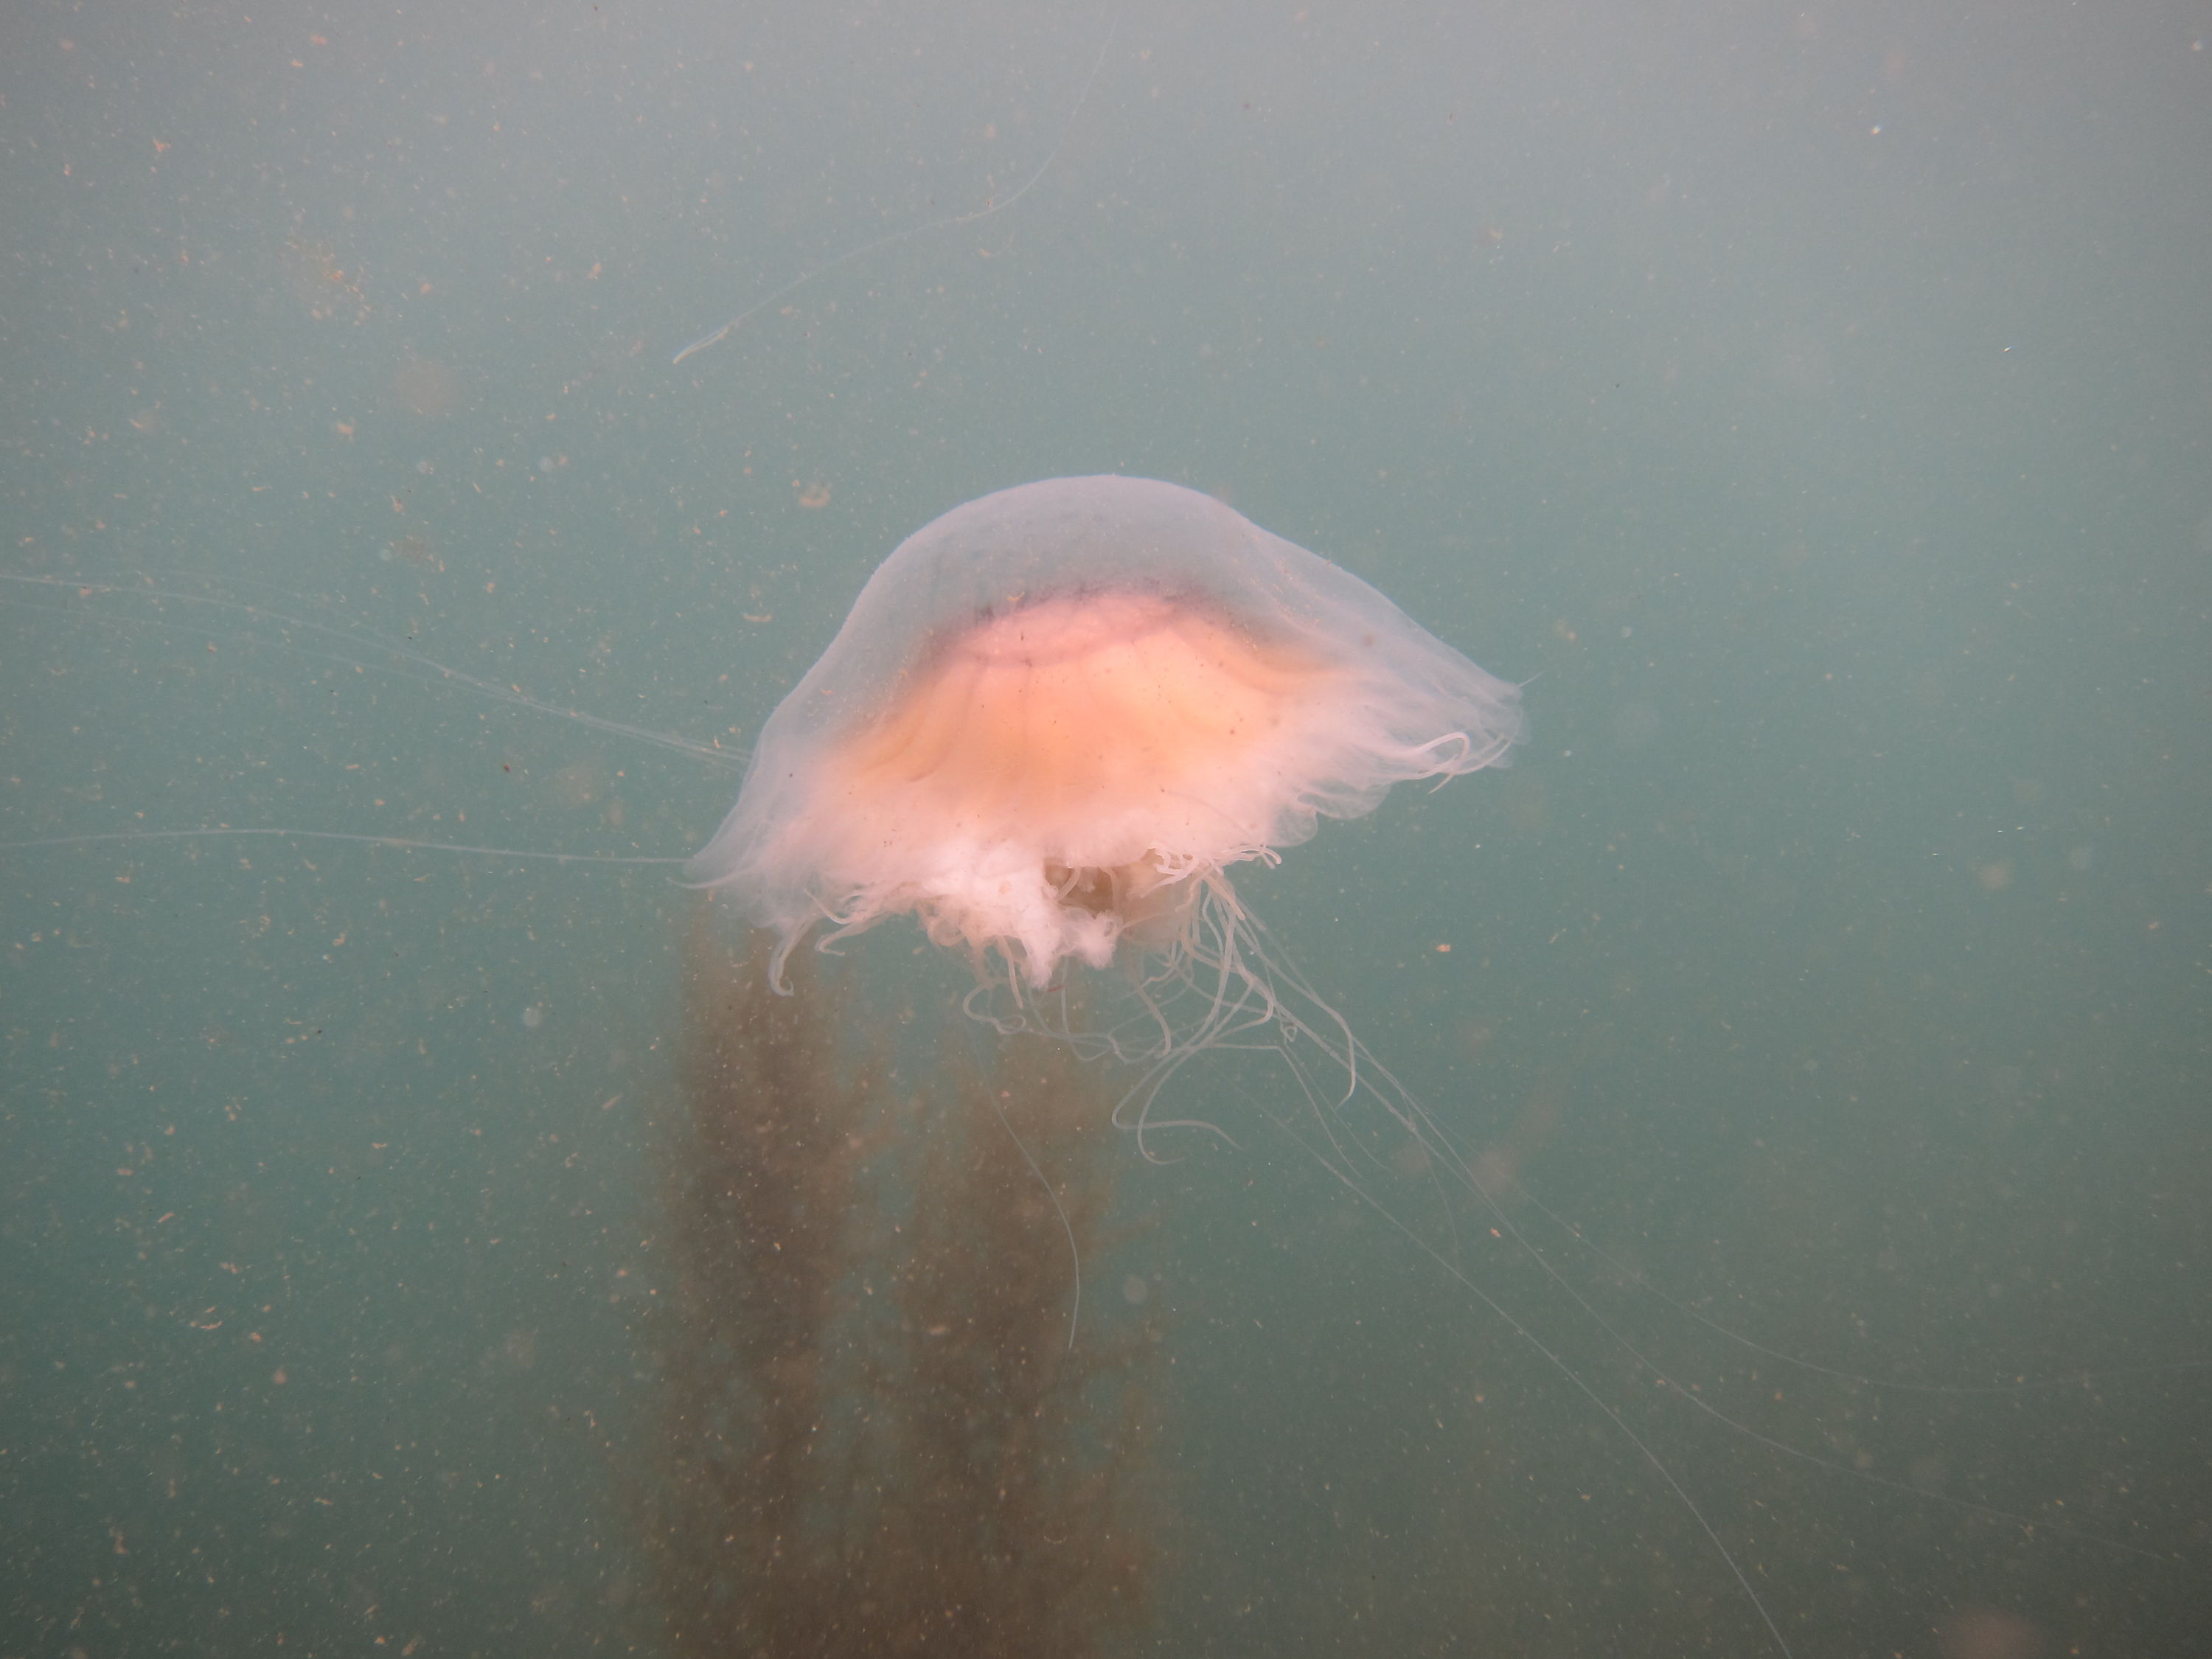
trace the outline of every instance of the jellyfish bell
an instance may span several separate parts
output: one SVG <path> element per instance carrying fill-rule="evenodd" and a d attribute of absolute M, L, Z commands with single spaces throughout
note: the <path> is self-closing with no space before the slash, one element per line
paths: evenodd
<path fill-rule="evenodd" d="M 936 945 L 965 946 L 1018 1001 L 1048 987 L 1067 959 L 1104 969 L 1127 947 L 1171 976 L 1201 968 L 1248 983 L 1259 969 L 1226 870 L 1307 840 L 1321 817 L 1362 817 L 1398 781 L 1459 775 L 1504 763 L 1522 731 L 1518 692 L 1422 629 L 1367 583 L 1197 491 L 1159 481 L 1106 476 L 1048 480 L 1000 491 L 957 507 L 906 538 L 870 579 L 832 644 L 765 723 L 734 807 L 689 869 L 701 885 L 729 890 L 781 937 L 772 972 L 817 927 L 825 946 L 896 915 L 913 914 Z"/>

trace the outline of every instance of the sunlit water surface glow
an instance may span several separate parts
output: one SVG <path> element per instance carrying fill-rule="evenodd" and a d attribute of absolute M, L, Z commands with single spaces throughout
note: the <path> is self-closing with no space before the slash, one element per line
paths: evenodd
<path fill-rule="evenodd" d="M 348 203 L 274 181 L 272 231 L 223 183 L 260 141 L 172 110 L 207 152 L 97 240 L 133 258 L 55 257 L 73 289 L 11 382 L 69 391 L 17 447 L 21 526 L 0 597 L 8 698 L 0 830 L 8 851 L 5 1382 L 14 1422 L 3 1537 L 40 1640 L 79 1617 L 125 1648 L 181 1632 L 605 1651 L 642 1616 L 618 1474 L 653 1394 L 638 1314 L 656 1295 L 645 1121 L 667 1093 L 684 859 L 726 810 L 752 733 L 897 537 L 960 499 L 1079 465 L 1184 478 L 1377 582 L 1441 636 L 1533 686 L 1536 741 L 1514 774 L 1401 797 L 1239 885 L 1279 945 L 1434 1121 L 1437 1142 L 1332 1143 L 1333 1069 L 1308 1049 L 1218 1054 L 1174 1079 L 1167 1116 L 1200 1121 L 1127 1182 L 1161 1228 L 1141 1293 L 1172 1319 L 1184 1564 L 1159 1620 L 1176 1651 L 1291 1651 L 2183 1653 L 2206 1619 L 2205 1329 L 2202 976 L 2191 957 L 2206 765 L 2185 586 L 2212 505 L 2148 442 L 2118 509 L 2101 458 L 2142 395 L 2102 368 L 2160 289 L 2120 275 L 2102 337 L 2005 286 L 2002 235 L 1947 249 L 1986 284 L 1972 313 L 1887 320 L 1871 295 L 1931 289 L 1884 204 L 1949 201 L 1937 171 L 1800 182 L 1857 112 L 1856 46 L 1753 40 L 1763 91 L 1711 134 L 1658 99 L 1628 149 L 1590 133 L 1642 82 L 1522 36 L 1368 44 L 1265 21 L 1125 27 L 1054 173 L 981 243 L 890 246 L 669 371 L 679 342 L 788 273 L 948 208 L 941 178 L 850 178 L 881 130 L 806 118 L 830 85 L 857 104 L 959 114 L 898 141 L 961 179 L 955 217 L 1030 172 L 1093 59 L 1042 14 L 958 66 L 865 32 L 730 45 L 709 79 L 763 90 L 746 141 L 792 147 L 640 202 L 625 196 L 741 123 L 672 68 L 596 82 L 578 42 L 526 64 L 486 38 L 486 119 L 550 121 L 533 88 L 563 94 L 570 182 L 426 155 Z M 964 975 L 890 927 L 855 945 L 907 1003 L 944 1018 Z M 658 264 L 711 267 L 680 297 L 622 262 L 657 222 L 688 228 Z M 82 198 L 31 195 L 25 234 L 76 250 Z M 2045 349 L 2029 363 L 1978 334 L 1994 293 Z M 1958 44 L 1905 31 L 1893 97 Z M 417 177 L 459 191 L 468 230 L 410 209 Z M 1759 188 L 1768 153 L 1811 213 L 1780 218 Z M 2075 64 L 2051 19 L 2014 67 Z M 700 43 L 646 40 L 623 62 L 697 64 Z M 1662 81 L 1705 86 L 1695 28 Z M 2085 574 L 2077 523 L 2129 580 Z M 642 102 L 667 153 L 623 150 Z M 1500 64 L 1480 101 L 1443 64 Z M 1745 264 L 1736 216 L 1786 249 Z M 351 96 L 330 64 L 315 130 Z"/>

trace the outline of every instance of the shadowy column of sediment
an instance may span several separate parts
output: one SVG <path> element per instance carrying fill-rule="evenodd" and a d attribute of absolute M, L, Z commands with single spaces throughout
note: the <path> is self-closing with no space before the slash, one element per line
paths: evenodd
<path fill-rule="evenodd" d="M 665 1137 L 666 1238 L 673 1291 L 651 1317 L 664 1388 L 654 1467 L 643 1482 L 668 1645 L 679 1655 L 1084 1655 L 1108 1650 L 1146 1619 L 1164 1524 L 1156 1329 L 1101 1297 L 1073 1319 L 1076 1290 L 1131 1243 L 1114 1218 L 1114 1178 L 1129 1154 L 1110 1129 L 1113 1101 L 1101 1073 L 1046 1038 L 999 1039 L 980 1060 L 965 1033 L 949 1030 L 919 1076 L 903 1074 L 881 1036 L 884 1019 L 799 952 L 788 997 L 770 991 L 763 950 L 731 953 L 703 905 L 690 942 L 682 1106 Z"/>

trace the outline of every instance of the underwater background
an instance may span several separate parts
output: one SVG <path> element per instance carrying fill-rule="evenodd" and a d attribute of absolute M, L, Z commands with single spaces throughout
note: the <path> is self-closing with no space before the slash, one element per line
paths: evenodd
<path fill-rule="evenodd" d="M 1170 1509 L 1150 1620 L 1117 1644 L 1158 1654 L 2192 1655 L 2212 1649 L 2212 738 L 2211 12 L 2202 6 L 1339 5 L 454 6 L 15 6 L 0 23 L 0 1655 L 663 1652 L 641 1532 L 672 1278 L 661 1205 L 690 896 L 675 863 L 700 845 L 730 805 L 749 739 L 897 540 L 957 502 L 1030 478 L 1111 471 L 1188 483 L 1358 574 L 1488 669 L 1527 685 L 1531 736 L 1510 770 L 1413 791 L 1237 879 L 1287 955 L 1496 1183 L 1496 1221 L 1460 1229 L 1418 1168 L 1378 1210 L 1318 1163 L 1288 1069 L 1266 1054 L 1214 1056 L 1164 1103 L 1229 1133 L 1122 1148 L 1115 1203 L 1143 1235 L 1085 1294 L 1157 1318 L 1169 1365 L 1157 1400 Z M 919 957 L 902 923 L 854 945 L 920 1021 L 957 1024 L 965 966 Z"/>

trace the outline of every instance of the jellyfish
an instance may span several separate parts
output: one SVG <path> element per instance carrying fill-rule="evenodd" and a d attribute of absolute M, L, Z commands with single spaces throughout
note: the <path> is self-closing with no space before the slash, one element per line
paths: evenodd
<path fill-rule="evenodd" d="M 1367 1193 L 1343 1111 L 1354 1097 L 1386 1108 L 1365 1133 L 1392 1127 L 1450 1164 L 1458 1156 L 1415 1099 L 1392 1084 L 1238 902 L 1229 872 L 1373 809 L 1394 784 L 1503 764 L 1521 732 L 1518 692 L 1423 629 L 1372 587 L 1200 492 L 1154 480 L 1097 476 L 1028 483 L 960 506 L 905 539 L 866 584 L 833 643 L 766 721 L 733 807 L 689 872 L 766 926 L 750 985 L 695 949 L 688 1133 L 675 1144 L 677 1253 L 691 1288 L 671 1351 L 659 1573 L 685 1650 L 905 1651 L 913 1605 L 968 1651 L 1079 1651 L 1148 1606 L 1153 1487 L 1140 1424 L 1153 1352 L 1146 1340 L 1076 1344 L 1083 1261 L 1114 1202 L 1115 1163 L 1071 1136 L 1131 1107 L 1140 1150 L 1164 1081 L 1195 1054 L 1310 1033 L 1345 1074 L 1342 1091 L 1304 1091 L 1331 1112 L 1322 1163 Z M 846 1086 L 837 1033 L 858 1027 L 850 1000 L 792 957 L 809 939 L 825 949 L 899 915 L 976 966 L 968 1009 L 1004 1035 L 988 1088 L 932 1086 L 915 1146 L 875 1127 L 869 1069 Z M 899 1188 L 929 1192 L 882 1276 L 901 1288 L 902 1319 L 881 1321 L 835 1296 L 901 1229 L 870 1219 Z M 854 1421 L 897 1431 L 828 1433 L 821 1392 L 793 1385 L 869 1340 Z M 1018 1203 L 1024 1167 L 1048 1195 L 1076 1264 L 1055 1276 L 1036 1206 Z M 1068 993 L 1071 965 L 1135 999 L 1136 1018 L 1091 1023 L 1101 999 Z M 1146 1064 L 1119 1104 L 1079 1059 L 1096 1054 Z M 862 1149 L 888 1146 L 893 1176 L 872 1187 L 853 1175 Z M 957 1155 L 921 1160 L 927 1142 L 949 1138 Z M 730 1444 L 701 1425 L 738 1424 Z"/>
<path fill-rule="evenodd" d="M 765 723 L 734 806 L 689 870 L 702 886 L 726 890 L 779 936 L 769 971 L 781 986 L 790 952 L 811 935 L 826 949 L 893 915 L 913 915 L 936 945 L 965 949 L 980 975 L 969 1009 L 1006 1030 L 1050 1030 L 1154 1065 L 1144 1099 L 1182 1059 L 1257 1024 L 1340 1027 L 1240 905 L 1228 872 L 1308 840 L 1322 818 L 1364 816 L 1397 782 L 1454 776 L 1504 763 L 1522 731 L 1517 690 L 1430 634 L 1367 583 L 1198 491 L 1157 480 L 1103 475 L 1025 483 L 955 507 L 902 541 L 866 584 L 830 647 Z M 1070 961 L 1101 970 L 1119 963 L 1144 1012 L 1133 1030 L 1076 1032 L 1054 1013 L 1048 997 Z M 1340 1059 L 1356 1072 L 1358 1048 L 1346 1030 L 1335 1039 Z"/>

